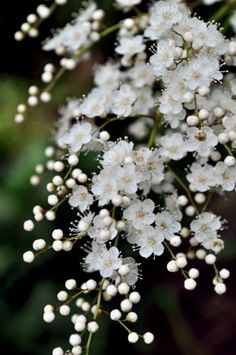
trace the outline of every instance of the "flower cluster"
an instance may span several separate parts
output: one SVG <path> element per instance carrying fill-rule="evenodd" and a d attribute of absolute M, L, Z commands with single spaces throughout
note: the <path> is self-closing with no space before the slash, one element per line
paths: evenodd
<path fill-rule="evenodd" d="M 23 259 L 30 264 L 36 256 L 49 249 L 59 252 L 79 248 L 83 250 L 84 256 L 82 262 L 84 273 L 94 273 L 97 280 L 90 278 L 78 287 L 76 280 L 66 280 L 65 289 L 58 293 L 57 298 L 63 304 L 58 307 L 47 304 L 44 310 L 44 321 L 53 322 L 56 312 L 66 317 L 71 311 L 69 303 L 74 301 L 80 310 L 70 317 L 75 329 L 69 340 L 71 354 L 88 354 L 93 333 L 99 330 L 99 321 L 102 316 L 108 316 L 128 331 L 128 341 L 134 343 L 141 338 L 148 344 L 154 340 L 153 333 L 138 334 L 127 326 L 125 322 L 135 323 L 139 317 L 131 308 L 142 299 L 140 294 L 133 290 L 141 275 L 142 262 L 151 256 L 156 262 L 165 251 L 171 255 L 166 267 L 169 272 L 181 271 L 186 291 L 195 289 L 200 272 L 196 267 L 190 267 L 193 259 L 201 260 L 212 266 L 214 290 L 220 295 L 226 292 L 225 279 L 229 278 L 229 271 L 225 269 L 217 270 L 216 259 L 225 244 L 220 234 L 226 222 L 208 208 L 213 195 L 235 190 L 236 180 L 236 163 L 234 153 L 236 146 L 236 105 L 234 101 L 236 91 L 234 74 L 224 74 L 222 67 L 234 65 L 236 53 L 235 42 L 227 40 L 214 22 L 206 22 L 192 15 L 183 1 L 168 0 L 155 2 L 144 14 L 137 6 L 142 0 L 117 0 L 114 6 L 130 16 L 101 32 L 104 13 L 93 1 L 70 23 L 43 44 L 43 50 L 54 50 L 61 58 L 59 71 L 50 63 L 45 66 L 42 80 L 50 85 L 41 91 L 35 86 L 29 87 L 28 105 L 20 104 L 15 120 L 21 123 L 28 108 L 38 103 L 38 94 L 45 103 L 51 98 L 51 91 L 58 77 L 63 75 L 64 71 L 73 69 L 81 59 L 86 60 L 93 45 L 101 38 L 118 30 L 115 42 L 115 56 L 104 64 L 94 66 L 94 87 L 85 97 L 69 99 L 59 112 L 59 118 L 54 136 L 54 146 L 46 147 L 47 163 L 36 167 L 36 174 L 31 177 L 31 184 L 36 185 L 40 184 L 42 172 L 53 172 L 53 176 L 46 186 L 48 193 L 48 207 L 37 206 L 33 208 L 34 219 L 25 220 L 24 229 L 31 232 L 42 219 L 55 220 L 59 207 L 66 203 L 74 211 L 75 217 L 64 230 L 56 229 L 52 230 L 52 240 L 38 239 L 33 242 L 33 251 L 24 252 Z M 89 175 L 80 163 L 80 158 L 92 151 L 97 156 L 98 166 L 94 167 L 94 173 Z M 113 138 L 114 132 L 108 128 L 116 121 L 127 129 L 128 137 Z M 53 350 L 53 355 L 64 355 L 64 350 L 58 347 Z M 97 293 L 95 304 L 90 302 L 89 293 Z M 113 308 L 113 298 L 117 298 L 120 306 Z M 209 5 L 214 1 L 203 1 Z"/>

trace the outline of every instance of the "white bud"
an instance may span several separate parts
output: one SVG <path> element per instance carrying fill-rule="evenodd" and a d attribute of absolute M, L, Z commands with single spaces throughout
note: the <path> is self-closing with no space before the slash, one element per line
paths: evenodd
<path fill-rule="evenodd" d="M 109 216 L 110 213 L 109 212 L 107 209 L 104 208 L 99 211 L 99 215 L 103 218 L 107 216 Z"/>
<path fill-rule="evenodd" d="M 67 292 L 62 290 L 63 291 L 58 292 L 57 297 L 58 300 L 62 302 L 66 301 L 68 298 L 68 293 Z"/>
<path fill-rule="evenodd" d="M 204 194 L 202 193 L 198 193 L 194 196 L 194 200 L 199 204 L 201 204 L 205 202 L 206 198 Z"/>
<path fill-rule="evenodd" d="M 223 279 L 227 279 L 230 275 L 230 274 L 229 270 L 228 270 L 224 268 L 225 269 L 220 270 L 220 272 L 219 273 L 221 278 Z"/>
<path fill-rule="evenodd" d="M 68 279 L 65 284 L 66 289 L 71 290 L 75 289 L 77 286 L 76 280 L 72 279 Z"/>
<path fill-rule="evenodd" d="M 69 315 L 70 311 L 70 307 L 67 305 L 62 305 L 61 307 L 60 305 L 59 311 L 62 316 L 66 316 Z"/>
<path fill-rule="evenodd" d="M 28 30 L 28 35 L 32 38 L 36 38 L 39 34 L 39 32 L 37 28 L 32 28 L 34 27 L 30 28 L 29 32 Z"/>
<path fill-rule="evenodd" d="M 235 157 L 234 157 L 230 155 L 228 156 L 224 159 L 224 162 L 227 167 L 231 167 L 235 165 L 236 162 Z"/>
<path fill-rule="evenodd" d="M 193 93 L 191 92 L 186 92 L 183 96 L 182 100 L 184 104 L 185 103 L 191 103 L 193 101 L 194 97 Z"/>
<path fill-rule="evenodd" d="M 49 17 L 50 13 L 50 11 L 48 7 L 42 4 L 43 5 L 39 5 L 36 9 L 36 13 L 37 12 L 40 18 L 45 19 L 48 17 Z"/>
<path fill-rule="evenodd" d="M 191 115 L 187 117 L 186 121 L 189 126 L 195 126 L 199 123 L 199 119 L 198 117 L 194 115 Z"/>
<path fill-rule="evenodd" d="M 22 114 L 16 114 L 14 118 L 15 123 L 18 123 L 16 124 L 21 123 L 24 121 L 24 115 Z"/>
<path fill-rule="evenodd" d="M 209 116 L 209 112 L 205 109 L 201 109 L 198 114 L 199 118 L 202 120 L 204 120 L 208 118 Z"/>
<path fill-rule="evenodd" d="M 59 172 L 63 171 L 64 167 L 64 163 L 60 161 L 56 161 L 55 163 L 54 161 L 54 166 L 53 167 L 55 171 Z"/>
<path fill-rule="evenodd" d="M 132 332 L 130 333 L 129 333 L 128 337 L 128 341 L 131 343 L 135 343 L 139 340 L 139 336 L 136 332 Z"/>
<path fill-rule="evenodd" d="M 185 32 L 183 35 L 183 37 L 186 42 L 190 42 L 190 44 L 193 40 L 193 36 L 192 32 L 188 31 L 189 32 Z"/>
<path fill-rule="evenodd" d="M 56 240 L 59 240 L 63 238 L 63 231 L 60 229 L 54 229 L 52 233 L 52 238 Z"/>
<path fill-rule="evenodd" d="M 126 317 L 126 320 L 132 323 L 134 323 L 138 320 L 138 316 L 137 313 L 133 312 L 129 312 Z"/>
<path fill-rule="evenodd" d="M 109 140 L 110 138 L 110 134 L 106 131 L 101 131 L 99 135 L 99 138 L 103 141 L 105 142 Z"/>
<path fill-rule="evenodd" d="M 125 264 L 126 265 L 121 265 L 119 269 L 118 268 L 118 273 L 122 276 L 126 276 L 129 272 L 130 271 L 129 266 Z"/>
<path fill-rule="evenodd" d="M 116 321 L 120 320 L 121 316 L 122 318 L 122 314 L 119 309 L 115 309 L 110 312 L 110 318 L 114 321 Z"/>
<path fill-rule="evenodd" d="M 198 91 L 198 92 L 200 96 L 204 96 L 208 95 L 210 91 L 208 87 L 206 86 L 202 86 L 204 87 L 200 87 Z"/>
<path fill-rule="evenodd" d="M 46 247 L 46 241 L 44 239 L 40 238 L 41 239 L 36 239 L 33 243 L 33 249 L 37 251 L 42 250 Z"/>
<path fill-rule="evenodd" d="M 68 163 L 73 166 L 77 165 L 79 162 L 79 157 L 78 159 L 77 155 L 73 154 L 74 155 L 70 155 L 68 159 Z"/>
<path fill-rule="evenodd" d="M 191 278 L 189 278 L 185 280 L 184 283 L 184 288 L 188 290 L 192 290 L 195 289 L 195 288 L 197 284 L 195 280 Z"/>
<path fill-rule="evenodd" d="M 78 180 L 80 183 L 85 183 L 87 180 L 87 175 L 85 173 L 81 173 L 80 175 L 79 173 Z"/>
<path fill-rule="evenodd" d="M 126 299 L 125 298 L 122 302 L 121 300 L 120 307 L 123 312 L 127 312 L 131 311 L 131 310 L 133 306 L 132 302 L 130 300 Z"/>
<path fill-rule="evenodd" d="M 62 348 L 61 347 L 57 347 L 53 349 L 52 354 L 53 355 L 64 355 L 64 352 Z"/>
<path fill-rule="evenodd" d="M 99 327 L 96 321 L 90 321 L 92 322 L 88 322 L 87 327 L 88 331 L 92 333 L 95 333 L 97 331 Z"/>
<path fill-rule="evenodd" d="M 143 339 L 146 344 L 151 344 L 154 340 L 154 336 L 151 332 L 147 332 L 143 335 Z"/>
<path fill-rule="evenodd" d="M 48 196 L 48 204 L 52 206 L 55 206 L 58 202 L 59 201 L 57 196 L 53 194 L 52 194 Z"/>
<path fill-rule="evenodd" d="M 91 279 L 89 279 L 86 283 L 87 289 L 91 291 L 95 289 L 96 289 L 97 285 L 97 282 L 95 280 Z"/>
<path fill-rule="evenodd" d="M 70 189 L 72 189 L 74 186 L 75 188 L 76 182 L 73 178 L 70 178 L 66 180 L 65 185 Z"/>
<path fill-rule="evenodd" d="M 171 245 L 175 247 L 178 247 L 181 243 L 182 242 L 180 237 L 176 235 L 172 237 L 171 236 L 170 243 Z"/>
<path fill-rule="evenodd" d="M 79 220 L 78 227 L 79 231 L 84 232 L 86 232 L 88 230 L 89 226 L 90 225 L 82 220 L 80 222 Z"/>
<path fill-rule="evenodd" d="M 30 24 L 27 22 L 23 23 L 21 26 L 21 30 L 26 33 L 30 30 Z"/>
<path fill-rule="evenodd" d="M 51 221 L 55 220 L 56 216 L 55 212 L 53 211 L 47 211 L 45 214 L 45 216 L 48 221 Z"/>
<path fill-rule="evenodd" d="M 206 255 L 206 251 L 204 249 L 200 249 L 196 251 L 196 257 L 201 260 L 203 260 L 204 259 Z"/>
<path fill-rule="evenodd" d="M 52 73 L 48 72 L 44 72 L 41 76 L 41 78 L 44 83 L 48 83 L 52 81 L 53 77 Z"/>
<path fill-rule="evenodd" d="M 187 216 L 193 216 L 195 213 L 195 208 L 192 206 L 190 205 L 186 207 L 185 212 Z"/>
<path fill-rule="evenodd" d="M 74 327 L 76 331 L 80 332 L 85 330 L 86 325 L 85 322 L 81 321 L 78 321 L 76 322 Z"/>
<path fill-rule="evenodd" d="M 180 195 L 177 200 L 178 204 L 178 205 L 182 206 L 186 206 L 188 202 L 188 198 L 184 195 Z"/>
<path fill-rule="evenodd" d="M 55 240 L 52 245 L 52 249 L 57 252 L 60 252 L 63 248 L 63 244 L 61 240 Z"/>
<path fill-rule="evenodd" d="M 112 284 L 108 286 L 106 290 L 106 291 L 108 294 L 109 295 L 113 297 L 114 295 L 115 297 L 118 291 L 116 286 Z"/>
<path fill-rule="evenodd" d="M 134 292 L 131 292 L 129 296 L 129 300 L 134 304 L 135 304 L 139 303 L 141 299 L 141 295 L 136 291 L 132 291 Z"/>
<path fill-rule="evenodd" d="M 214 289 L 217 294 L 221 295 L 225 293 L 226 291 L 226 286 L 225 284 L 220 282 L 221 283 L 218 283 L 216 284 Z"/>
<path fill-rule="evenodd" d="M 130 287 L 127 285 L 129 284 L 127 284 L 123 282 L 124 283 L 122 283 L 118 286 L 118 290 L 119 294 L 124 295 L 126 295 L 129 291 Z"/>
<path fill-rule="evenodd" d="M 177 272 L 179 269 L 177 265 L 175 260 L 172 260 L 168 262 L 167 266 L 167 270 L 170 272 Z"/>
<path fill-rule="evenodd" d="M 15 40 L 20 42 L 21 41 L 23 40 L 25 36 L 23 32 L 22 31 L 19 31 L 15 32 L 14 36 Z"/>
<path fill-rule="evenodd" d="M 208 254 L 207 256 L 206 254 L 205 261 L 206 263 L 210 265 L 215 263 L 216 259 L 216 256 L 213 254 Z"/>
<path fill-rule="evenodd" d="M 26 220 L 24 223 L 23 227 L 25 231 L 31 231 L 33 230 L 35 226 L 33 221 L 31 220 Z"/>
<path fill-rule="evenodd" d="M 54 312 L 46 312 L 43 314 L 43 318 L 45 322 L 50 323 L 54 321 L 55 317 L 55 316 Z"/>
<path fill-rule="evenodd" d="M 176 260 L 176 264 L 178 268 L 183 268 L 187 265 L 187 261 L 186 257 L 182 256 L 178 257 Z"/>
<path fill-rule="evenodd" d="M 57 5 L 62 5 L 66 4 L 68 0 L 54 0 Z"/>
<path fill-rule="evenodd" d="M 34 253 L 31 251 L 27 251 L 23 254 L 23 258 L 24 262 L 28 263 L 32 263 L 34 261 L 35 257 Z"/>
<path fill-rule="evenodd" d="M 75 346 L 79 345 L 80 343 L 81 345 L 81 336 L 78 334 L 71 334 L 69 340 L 70 345 Z"/>
<path fill-rule="evenodd" d="M 73 242 L 69 240 L 65 240 L 67 241 L 63 241 L 63 250 L 67 252 L 71 251 L 73 247 Z"/>
<path fill-rule="evenodd" d="M 51 98 L 51 94 L 48 92 L 45 91 L 40 94 L 40 99 L 41 101 L 46 103 L 49 102 L 50 102 Z"/>
<path fill-rule="evenodd" d="M 194 268 L 192 268 L 188 271 L 190 272 L 188 273 L 190 278 L 194 279 L 198 277 L 199 275 L 199 273 L 198 269 Z"/>
<path fill-rule="evenodd" d="M 31 24 L 34 24 L 37 20 L 38 18 L 36 14 L 29 14 L 27 17 L 27 22 Z"/>
<path fill-rule="evenodd" d="M 36 96 L 32 96 L 34 95 L 30 96 L 29 97 L 27 101 L 29 105 L 29 106 L 33 107 L 37 105 L 38 103 L 38 97 Z"/>
<path fill-rule="evenodd" d="M 100 21 L 104 18 L 105 12 L 104 14 L 104 10 L 100 9 L 96 9 L 98 10 L 95 10 L 92 16 L 92 19 L 95 21 Z"/>
<path fill-rule="evenodd" d="M 112 199 L 112 204 L 115 206 L 120 206 L 122 203 L 122 197 L 119 195 L 118 195 Z"/>

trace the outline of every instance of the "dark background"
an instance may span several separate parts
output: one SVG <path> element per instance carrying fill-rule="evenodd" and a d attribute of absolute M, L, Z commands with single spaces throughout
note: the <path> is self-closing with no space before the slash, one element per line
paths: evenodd
<path fill-rule="evenodd" d="M 51 60 L 57 62 L 55 57 L 41 51 L 40 42 L 50 34 L 50 28 L 64 25 L 70 18 L 70 13 L 80 8 L 80 1 L 71 0 L 67 6 L 59 8 L 49 21 L 41 26 L 40 37 L 35 40 L 29 39 L 17 44 L 13 39 L 13 35 L 28 14 L 35 9 L 39 2 L 30 0 L 12 1 L 0 0 L 0 31 L 1 35 L 0 78 L 0 220 L 1 228 L 0 253 L 0 354 L 31 355 L 43 355 L 50 354 L 53 347 L 58 345 L 67 347 L 67 339 L 72 330 L 68 327 L 69 321 L 60 317 L 50 326 L 42 321 L 42 311 L 44 304 L 56 302 L 56 294 L 63 286 L 66 279 L 73 277 L 81 281 L 82 276 L 77 252 L 56 255 L 50 252 L 39 258 L 30 266 L 22 262 L 22 253 L 30 248 L 34 238 L 42 236 L 50 241 L 50 233 L 54 226 L 49 223 L 42 223 L 33 234 L 28 234 L 22 230 L 23 221 L 32 215 L 32 207 L 36 204 L 44 204 L 46 179 L 37 189 L 29 186 L 29 177 L 33 174 L 35 164 L 44 161 L 43 152 L 50 138 L 50 131 L 56 116 L 58 104 L 62 104 L 67 96 L 71 97 L 80 95 L 88 90 L 91 83 L 91 69 L 93 61 L 103 62 L 107 55 L 112 52 L 112 43 L 109 39 L 102 43 L 102 48 L 93 50 L 93 59 L 72 73 L 68 73 L 58 85 L 54 93 L 52 103 L 35 108 L 22 126 L 14 124 L 13 119 L 17 104 L 26 100 L 27 88 L 34 83 L 40 83 L 39 78 L 44 64 Z M 154 331 L 157 340 L 150 346 L 140 343 L 133 345 L 127 344 L 125 331 L 117 325 L 105 319 L 100 324 L 101 328 L 92 345 L 92 353 L 97 355 L 126 352 L 130 354 L 190 355 L 232 355 L 236 353 L 235 334 L 236 323 L 235 276 L 234 272 L 236 249 L 234 241 L 236 229 L 235 216 L 236 201 L 232 193 L 225 198 L 215 198 L 211 205 L 212 209 L 228 220 L 228 228 L 223 232 L 226 246 L 219 258 L 219 268 L 225 267 L 231 269 L 231 278 L 227 281 L 228 291 L 225 295 L 219 296 L 214 293 L 212 283 L 213 269 L 203 263 L 199 266 L 201 273 L 197 289 L 191 293 L 183 290 L 183 280 L 180 274 L 171 275 L 166 270 L 168 255 L 155 261 L 148 260 L 143 271 L 143 282 L 139 281 L 138 288 L 143 296 L 142 302 L 136 308 L 140 318 L 136 329 Z M 108 10 L 108 22 L 116 22 L 116 15 L 109 1 L 97 1 L 102 7 Z M 199 8 L 199 14 L 206 17 L 218 9 L 218 5 L 207 11 Z M 62 210 L 58 223 L 62 224 L 68 211 Z"/>

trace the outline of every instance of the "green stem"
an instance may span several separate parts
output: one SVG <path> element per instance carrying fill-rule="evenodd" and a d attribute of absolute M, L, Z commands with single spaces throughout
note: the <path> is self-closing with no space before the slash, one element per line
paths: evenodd
<path fill-rule="evenodd" d="M 227 15 L 230 10 L 236 7 L 236 1 L 234 0 L 228 0 L 223 6 L 219 8 L 219 9 L 216 13 L 211 16 L 209 20 L 212 21 L 214 21 L 213 20 L 217 22 L 219 21 Z"/>
<path fill-rule="evenodd" d="M 94 315 L 93 320 L 97 320 L 96 319 L 98 315 L 99 310 L 101 303 L 102 292 L 103 284 L 105 280 L 105 278 L 103 278 L 100 284 L 100 286 L 98 294 L 96 307 Z M 87 340 L 86 349 L 86 355 L 89 355 L 91 343 L 92 341 L 93 333 L 90 332 Z"/>
<path fill-rule="evenodd" d="M 229 155 L 232 156 L 234 156 L 231 150 L 226 143 L 225 145 L 224 143 L 224 147 Z"/>

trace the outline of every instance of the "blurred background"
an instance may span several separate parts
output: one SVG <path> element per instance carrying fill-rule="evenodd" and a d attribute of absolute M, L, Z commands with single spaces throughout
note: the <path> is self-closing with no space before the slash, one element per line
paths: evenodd
<path fill-rule="evenodd" d="M 112 50 L 112 43 L 109 39 L 103 42 L 101 48 L 93 51 L 93 59 L 82 65 L 73 73 L 68 73 L 57 86 L 51 103 L 34 109 L 23 125 L 16 125 L 13 120 L 17 105 L 26 99 L 27 88 L 34 83 L 40 84 L 39 80 L 44 63 L 51 61 L 56 62 L 56 58 L 41 51 L 40 44 L 50 33 L 50 28 L 63 26 L 70 18 L 70 14 L 80 8 L 80 0 L 70 0 L 68 5 L 57 10 L 49 21 L 41 27 L 39 39 L 27 39 L 21 43 L 16 43 L 13 39 L 13 35 L 30 12 L 34 11 L 39 2 L 34 0 L 8 1 L 0 0 L 1 63 L 0 68 L 0 221 L 1 232 L 0 237 L 0 354 L 31 355 L 49 355 L 54 346 L 68 347 L 67 339 L 72 330 L 67 327 L 68 321 L 59 317 L 51 326 L 42 321 L 42 312 L 44 304 L 56 302 L 56 294 L 63 286 L 66 279 L 72 277 L 82 281 L 81 269 L 77 252 L 56 255 L 50 252 L 42 256 L 29 266 L 22 261 L 23 252 L 29 249 L 34 239 L 41 236 L 49 240 L 51 231 L 56 226 L 63 226 L 64 216 L 68 211 L 62 210 L 58 224 L 42 223 L 33 234 L 24 232 L 22 228 L 23 221 L 32 216 L 32 207 L 36 204 L 44 204 L 46 181 L 36 188 L 31 187 L 28 180 L 34 172 L 35 165 L 44 161 L 43 151 L 50 140 L 50 133 L 57 115 L 57 106 L 65 103 L 66 97 L 78 96 L 88 91 L 91 84 L 91 69 L 94 62 L 103 62 Z M 228 228 L 223 232 L 226 246 L 219 259 L 219 268 L 225 267 L 231 270 L 231 277 L 228 282 L 228 292 L 220 297 L 216 295 L 211 284 L 214 270 L 201 264 L 201 278 L 197 289 L 193 292 L 184 291 L 182 275 L 169 275 L 166 270 L 167 255 L 157 262 L 148 261 L 143 272 L 144 281 L 137 284 L 144 299 L 136 308 L 140 318 L 136 328 L 153 331 L 156 335 L 156 342 L 150 346 L 139 343 L 131 346 L 127 343 L 125 330 L 105 319 L 103 320 L 99 336 L 93 338 L 91 355 L 119 354 L 124 351 L 132 355 L 156 354 L 163 355 L 231 355 L 236 354 L 235 334 L 236 324 L 236 288 L 234 271 L 236 256 L 236 246 L 234 242 L 236 231 L 235 213 L 236 203 L 235 195 L 229 195 L 225 198 L 215 198 L 212 202 L 212 209 L 228 220 Z M 108 12 L 108 22 L 116 22 L 116 16 L 111 1 L 100 0 L 98 4 Z M 217 5 L 209 10 L 199 8 L 200 15 L 207 18 L 211 11 L 217 11 Z"/>

